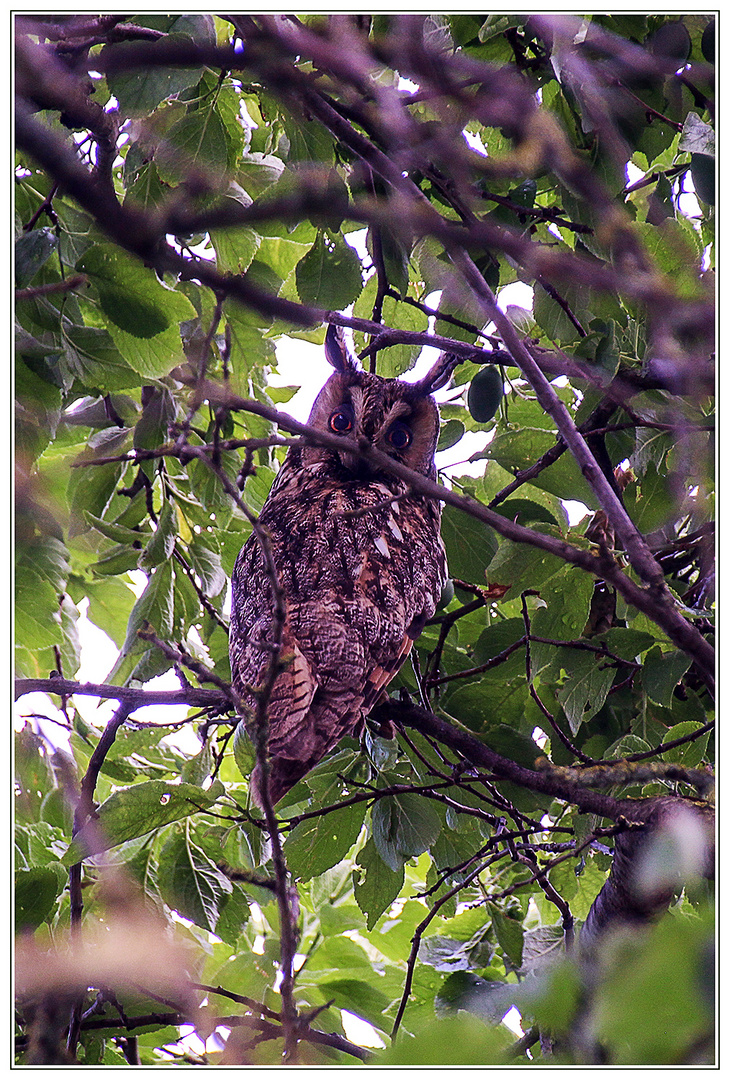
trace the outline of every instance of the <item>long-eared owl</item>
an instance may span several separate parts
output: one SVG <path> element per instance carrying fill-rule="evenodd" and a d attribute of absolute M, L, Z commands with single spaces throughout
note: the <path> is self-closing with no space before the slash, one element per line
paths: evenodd
<path fill-rule="evenodd" d="M 280 665 L 267 705 L 270 797 L 273 805 L 347 734 L 360 734 L 365 717 L 403 663 L 411 647 L 435 609 L 445 577 L 445 558 L 440 536 L 441 503 L 409 492 L 406 482 L 370 465 L 347 444 L 340 450 L 304 444 L 289 450 L 260 514 L 285 604 Z M 443 354 L 426 377 L 412 384 L 363 372 L 347 351 L 334 326 L 329 328 L 324 351 L 335 370 L 316 397 L 308 422 L 313 428 L 351 440 L 362 440 L 427 477 L 435 478 L 434 454 L 439 433 L 439 414 L 431 393 L 446 383 L 456 359 Z M 253 716 L 256 688 L 262 684 L 271 662 L 274 627 L 272 584 L 262 545 L 254 532 L 241 549 L 233 571 L 230 652 L 233 684 Z M 260 802 L 258 766 L 251 780 L 255 799 Z"/>

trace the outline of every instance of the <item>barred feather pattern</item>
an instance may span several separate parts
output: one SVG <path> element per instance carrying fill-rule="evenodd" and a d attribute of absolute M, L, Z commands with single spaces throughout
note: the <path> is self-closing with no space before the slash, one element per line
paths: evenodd
<path fill-rule="evenodd" d="M 444 549 L 440 537 L 440 503 L 408 493 L 405 484 L 390 474 L 369 469 L 355 454 L 308 446 L 290 449 L 261 513 L 286 608 L 279 668 L 267 706 L 270 799 L 275 804 L 347 734 L 359 734 L 365 717 L 399 669 L 436 606 L 446 574 Z M 391 448 L 392 455 L 429 476 L 435 475 L 433 458 L 438 432 L 438 410 L 423 385 L 383 379 L 356 369 L 351 361 L 343 360 L 343 369 L 328 380 L 314 405 L 309 423 L 330 431 L 329 420 L 341 410 L 352 419 L 352 434 L 386 450 L 394 424 L 407 426 L 411 439 L 406 447 Z M 240 551 L 233 574 L 230 649 L 233 683 L 249 711 L 249 725 L 256 709 L 256 689 L 263 683 L 271 660 L 274 629 L 273 592 L 261 543 L 254 533 Z M 254 798 L 261 803 L 258 768 L 251 779 Z"/>

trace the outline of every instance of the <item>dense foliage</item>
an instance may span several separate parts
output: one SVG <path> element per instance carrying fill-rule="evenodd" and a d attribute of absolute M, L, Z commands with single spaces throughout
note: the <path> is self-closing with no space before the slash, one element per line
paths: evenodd
<path fill-rule="evenodd" d="M 706 1063 L 713 1059 L 712 913 L 709 881 L 713 745 L 714 19 L 707 15 L 463 16 L 23 16 L 16 19 L 16 644 L 19 702 L 16 745 L 18 1060 L 38 1064 L 272 1063 L 479 1064 L 506 1062 Z M 256 750 L 239 726 L 229 685 L 227 579 L 291 439 L 316 437 L 281 411 L 297 388 L 271 384 L 281 338 L 322 345 L 328 322 L 349 328 L 365 365 L 387 377 L 409 373 L 427 341 L 461 359 L 443 399 L 441 445 L 453 463 L 440 488 L 412 486 L 444 501 L 443 534 L 452 580 L 361 744 L 348 738 L 281 802 L 273 829 L 248 797 Z M 118 658 L 90 684 L 78 684 L 82 614 L 114 642 Z M 500 1021 L 514 1004 L 522 1018 L 524 1039 Z M 588 935 L 576 935 L 600 891 Z M 364 1040 L 351 1014 L 373 1025 Z"/>

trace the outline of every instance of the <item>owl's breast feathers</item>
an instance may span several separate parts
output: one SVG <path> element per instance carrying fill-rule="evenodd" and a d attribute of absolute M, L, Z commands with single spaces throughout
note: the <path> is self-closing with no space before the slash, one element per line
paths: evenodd
<path fill-rule="evenodd" d="M 402 664 L 416 638 L 435 609 L 445 574 L 445 557 L 439 533 L 440 504 L 410 496 L 392 502 L 393 494 L 403 495 L 404 488 L 394 481 L 392 489 L 383 483 L 337 482 L 310 469 L 289 470 L 285 463 L 259 518 L 268 534 L 287 611 L 281 653 L 282 668 L 267 706 L 271 763 L 270 790 L 274 803 L 346 735 L 355 731 Z M 272 594 L 259 541 L 253 535 L 242 548 L 234 570 L 231 624 L 231 660 L 234 684 L 253 710 L 256 700 L 250 689 L 261 683 L 272 653 L 265 648 L 272 635 Z"/>

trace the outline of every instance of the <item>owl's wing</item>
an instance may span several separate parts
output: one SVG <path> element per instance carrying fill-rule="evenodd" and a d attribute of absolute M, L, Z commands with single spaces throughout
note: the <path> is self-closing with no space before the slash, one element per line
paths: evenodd
<path fill-rule="evenodd" d="M 269 734 L 268 744 L 270 756 L 275 756 L 285 751 L 287 756 L 298 757 L 296 749 L 302 738 L 308 713 L 318 684 L 309 662 L 301 650 L 289 627 L 285 624 L 279 661 L 284 665 L 275 680 L 267 707 Z"/>
<path fill-rule="evenodd" d="M 276 676 L 267 704 L 269 771 L 269 792 L 272 804 L 276 804 L 291 787 L 311 769 L 311 705 L 318 686 L 310 665 L 293 636 L 288 623 L 284 626 L 280 656 L 283 667 Z M 261 807 L 261 768 L 256 764 L 251 779 L 251 788 L 254 799 Z"/>
<path fill-rule="evenodd" d="M 413 638 L 406 634 L 390 660 L 382 665 L 377 665 L 368 673 L 365 685 L 362 706 L 362 713 L 364 717 L 377 702 L 382 692 L 399 671 L 409 653 L 413 643 Z"/>

